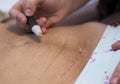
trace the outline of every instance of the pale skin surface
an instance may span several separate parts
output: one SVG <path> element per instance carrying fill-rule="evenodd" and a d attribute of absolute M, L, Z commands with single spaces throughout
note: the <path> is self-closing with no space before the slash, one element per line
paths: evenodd
<path fill-rule="evenodd" d="M 79 8 L 83 6 L 81 5 L 83 5 L 89 0 L 20 0 L 11 8 L 10 13 L 10 15 L 11 17 L 16 19 L 17 20 L 19 24 L 24 24 L 24 28 L 22 29 L 26 28 L 25 26 L 27 21 L 25 15 L 32 16 L 36 17 L 36 19 L 39 25 L 41 26 L 43 34 L 44 33 L 46 33 L 46 28 L 47 28 L 57 23 L 67 16 L 74 11 Z M 116 69 L 111 80 L 112 84 L 120 84 L 120 82 L 118 82 L 120 79 L 120 69 L 119 64 L 117 69 L 116 67 Z M 120 42 L 118 42 L 114 44 L 113 43 L 112 48 L 116 50 L 119 49 L 120 49 Z M 116 73 L 118 78 L 115 80 L 113 78 L 115 77 L 116 79 Z M 117 80 L 117 83 L 116 81 Z"/>
<path fill-rule="evenodd" d="M 89 23 L 81 25 L 76 26 L 66 27 L 54 28 L 48 29 L 48 33 L 43 35 L 40 42 L 37 41 L 34 34 L 26 34 L 19 30 L 18 25 L 17 26 L 13 25 L 9 22 L 8 23 L 0 24 L 0 75 L 0 84 L 74 84 L 75 81 L 84 67 L 88 60 L 92 52 L 96 46 L 99 41 L 106 27 L 107 26 L 102 24 L 96 23 Z"/>

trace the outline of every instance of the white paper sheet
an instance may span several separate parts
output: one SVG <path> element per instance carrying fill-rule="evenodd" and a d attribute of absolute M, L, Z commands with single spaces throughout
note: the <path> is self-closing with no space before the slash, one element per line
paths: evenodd
<path fill-rule="evenodd" d="M 120 60 L 120 50 L 116 51 L 112 51 L 111 49 L 111 45 L 115 42 L 118 42 L 116 41 L 120 40 L 120 26 L 119 26 L 116 28 L 109 26 L 108 26 L 103 35 L 101 39 L 93 53 L 87 64 L 76 81 L 75 84 L 109 84 L 109 80 L 115 68 L 119 62 Z"/>

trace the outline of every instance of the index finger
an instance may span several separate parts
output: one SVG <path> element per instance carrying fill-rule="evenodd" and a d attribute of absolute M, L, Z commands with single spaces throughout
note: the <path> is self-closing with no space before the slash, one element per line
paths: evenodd
<path fill-rule="evenodd" d="M 20 1 L 19 1 L 14 5 L 13 6 L 10 10 L 9 13 L 10 17 L 11 17 L 19 21 L 24 24 L 27 22 L 26 15 L 25 17 L 23 10 L 24 12 L 24 9 L 23 5 L 25 5 L 23 3 L 25 2 L 20 2 L 24 0 L 22 0 Z"/>

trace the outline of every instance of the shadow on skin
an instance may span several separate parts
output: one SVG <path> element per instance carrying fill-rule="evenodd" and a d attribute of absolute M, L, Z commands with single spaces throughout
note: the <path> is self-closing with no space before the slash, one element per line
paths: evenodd
<path fill-rule="evenodd" d="M 28 37 L 33 40 L 37 42 L 41 42 L 41 39 L 31 32 L 26 32 L 20 28 L 19 27 L 18 29 L 19 25 L 15 25 L 13 21 L 13 25 L 10 25 L 7 29 L 11 32 L 17 35 L 22 36 L 26 35 Z"/>

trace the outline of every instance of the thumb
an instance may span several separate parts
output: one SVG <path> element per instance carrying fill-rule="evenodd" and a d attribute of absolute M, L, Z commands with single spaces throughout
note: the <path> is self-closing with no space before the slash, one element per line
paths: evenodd
<path fill-rule="evenodd" d="M 37 2 L 34 0 L 26 0 L 25 5 L 25 15 L 28 16 L 33 16 L 36 10 L 37 6 Z"/>

